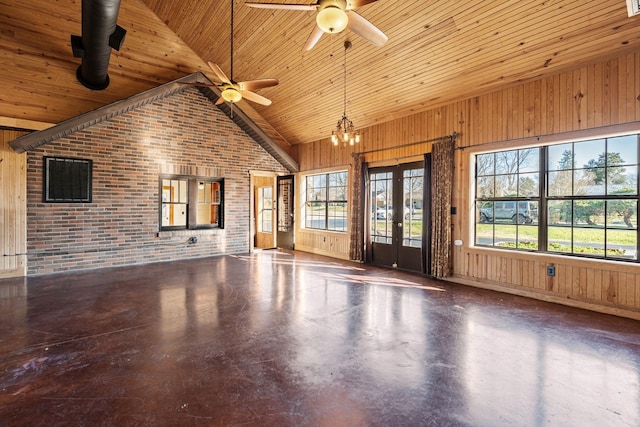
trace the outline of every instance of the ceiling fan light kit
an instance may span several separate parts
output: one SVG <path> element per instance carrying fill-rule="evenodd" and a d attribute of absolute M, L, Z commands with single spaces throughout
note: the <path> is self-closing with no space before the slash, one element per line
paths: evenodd
<path fill-rule="evenodd" d="M 347 27 L 349 20 L 346 11 L 346 1 L 342 0 L 331 0 L 329 1 L 320 2 L 319 7 L 320 9 L 316 16 L 316 22 L 318 26 L 323 32 L 332 34 L 342 32 Z"/>
<path fill-rule="evenodd" d="M 242 96 L 241 92 L 234 87 L 230 86 L 226 88 L 221 92 L 221 97 L 227 102 L 232 103 L 236 103 L 242 100 Z"/>

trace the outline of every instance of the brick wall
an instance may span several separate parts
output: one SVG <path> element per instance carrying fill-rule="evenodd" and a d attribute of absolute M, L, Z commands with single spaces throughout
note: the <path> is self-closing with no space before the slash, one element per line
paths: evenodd
<path fill-rule="evenodd" d="M 248 252 L 250 239 L 250 191 L 249 170 L 287 172 L 283 167 L 194 88 L 126 113 L 45 145 L 27 154 L 27 223 L 28 275 L 183 259 Z M 158 178 L 161 170 L 221 170 L 225 180 L 225 229 L 159 233 Z M 93 160 L 93 203 L 43 203 L 43 156 L 84 158 Z M 198 236 L 197 244 L 186 243 L 190 236 Z"/>

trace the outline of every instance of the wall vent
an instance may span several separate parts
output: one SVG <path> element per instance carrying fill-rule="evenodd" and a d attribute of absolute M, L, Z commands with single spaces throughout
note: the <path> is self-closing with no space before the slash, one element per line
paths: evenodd
<path fill-rule="evenodd" d="M 640 14 L 640 0 L 626 0 L 628 13 L 629 17 Z"/>

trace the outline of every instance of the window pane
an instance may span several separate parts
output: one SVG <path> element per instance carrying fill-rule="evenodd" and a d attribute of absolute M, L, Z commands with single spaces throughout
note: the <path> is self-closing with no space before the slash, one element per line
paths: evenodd
<path fill-rule="evenodd" d="M 605 233 L 604 229 L 575 227 L 573 233 L 574 239 L 573 248 L 573 252 L 579 254 L 602 256 L 604 256 L 604 249 Z"/>
<path fill-rule="evenodd" d="M 538 224 L 538 201 L 520 201 L 517 205 L 517 214 L 519 218 L 517 222 L 521 224 Z"/>
<path fill-rule="evenodd" d="M 162 216 L 162 226 L 173 227 L 186 226 L 187 222 L 187 217 L 186 213 L 187 209 L 187 204 L 163 204 L 162 207 L 163 211 Z"/>
<path fill-rule="evenodd" d="M 512 174 L 517 172 L 518 158 L 518 149 L 513 151 L 504 151 L 495 153 L 496 157 L 496 174 Z"/>
<path fill-rule="evenodd" d="M 340 202 L 338 203 L 330 203 L 328 209 L 328 230 L 337 231 L 347 231 L 347 206 L 346 202 Z"/>
<path fill-rule="evenodd" d="M 316 202 L 308 202 L 305 206 L 305 227 L 309 228 L 320 229 L 326 229 L 326 211 L 324 203 Z"/>
<path fill-rule="evenodd" d="M 572 201 L 552 201 L 554 200 L 548 202 L 548 215 L 547 220 L 549 225 L 570 225 L 572 222 Z"/>
<path fill-rule="evenodd" d="M 540 183 L 539 182 L 539 173 L 527 173 L 525 174 L 520 174 L 518 180 L 518 192 L 517 196 L 522 197 L 537 197 L 539 194 Z"/>
<path fill-rule="evenodd" d="M 548 251 L 555 252 L 562 252 L 569 253 L 571 252 L 572 236 L 572 231 L 571 227 L 567 226 L 565 227 L 551 226 L 547 228 L 548 236 Z"/>
<path fill-rule="evenodd" d="M 476 224 L 475 229 L 475 244 L 480 245 L 493 245 L 493 224 L 485 224 L 479 223 L 481 224 Z"/>
<path fill-rule="evenodd" d="M 187 203 L 188 199 L 188 195 L 187 186 L 188 183 L 187 180 L 180 180 L 178 185 L 179 191 L 179 203 Z"/>
<path fill-rule="evenodd" d="M 476 184 L 476 197 L 481 198 L 488 198 L 494 196 L 494 176 L 487 176 L 485 177 L 481 177 L 477 179 Z"/>
<path fill-rule="evenodd" d="M 567 144 L 563 144 L 551 146 L 548 147 L 548 163 L 547 167 L 549 171 L 566 170 L 573 168 L 573 147 L 571 143 Z"/>
<path fill-rule="evenodd" d="M 539 172 L 540 168 L 539 164 L 540 160 L 540 148 L 535 148 L 523 149 L 519 150 L 518 155 L 518 172 L 521 173 Z"/>
<path fill-rule="evenodd" d="M 494 217 L 494 213 L 493 202 L 478 202 L 478 206 L 477 213 L 478 211 L 477 221 L 482 223 L 493 222 Z"/>
<path fill-rule="evenodd" d="M 518 249 L 531 250 L 538 250 L 538 227 L 534 225 L 518 225 L 517 228 L 517 235 Z"/>
<path fill-rule="evenodd" d="M 495 245 L 505 247 L 515 247 L 516 237 L 516 226 L 512 225 L 507 225 L 495 224 Z"/>
<path fill-rule="evenodd" d="M 548 196 L 568 196 L 572 195 L 572 178 L 573 174 L 571 170 L 566 171 L 550 172 L 548 174 Z"/>
<path fill-rule="evenodd" d="M 607 235 L 607 256 L 612 257 L 622 257 L 637 260 L 637 231 L 633 230 L 608 230 Z"/>
<path fill-rule="evenodd" d="M 605 208 L 604 200 L 575 200 L 573 204 L 573 226 L 604 227 L 604 206 Z"/>
<path fill-rule="evenodd" d="M 609 200 L 607 203 L 607 211 L 606 226 L 609 228 L 622 228 L 633 229 L 637 228 L 637 208 L 638 202 L 636 198 L 635 200 L 629 199 L 621 199 L 617 200 Z"/>
<path fill-rule="evenodd" d="M 216 223 L 213 215 L 215 211 L 210 204 L 199 203 L 197 207 L 197 225 L 211 225 Z"/>
<path fill-rule="evenodd" d="M 607 194 L 612 195 L 633 195 L 637 194 L 637 183 L 638 171 L 637 166 L 627 166 L 623 167 L 617 166 L 619 167 L 611 167 L 607 169 Z"/>
<path fill-rule="evenodd" d="M 605 168 L 592 168 L 590 169 L 580 169 L 574 170 L 574 189 L 573 195 L 605 195 Z"/>
<path fill-rule="evenodd" d="M 515 196 L 517 191 L 517 175 L 500 175 L 495 177 L 495 193 L 494 197 L 502 197 Z"/>
<path fill-rule="evenodd" d="M 607 153 L 617 153 L 620 160 L 620 164 L 633 165 L 638 163 L 638 135 L 625 136 L 607 139 Z"/>
<path fill-rule="evenodd" d="M 495 156 L 492 152 L 488 154 L 483 154 L 476 156 L 476 175 L 480 176 L 495 175 L 495 164 L 494 160 Z"/>
<path fill-rule="evenodd" d="M 588 168 L 596 166 L 605 166 L 604 162 L 605 154 L 605 139 L 599 139 L 597 140 L 592 140 L 580 142 L 575 142 L 574 147 L 575 159 L 574 168 Z"/>

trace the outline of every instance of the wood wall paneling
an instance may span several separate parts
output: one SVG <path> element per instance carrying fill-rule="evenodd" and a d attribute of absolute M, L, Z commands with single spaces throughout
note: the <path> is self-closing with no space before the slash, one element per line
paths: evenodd
<path fill-rule="evenodd" d="M 463 246 L 453 248 L 454 280 L 483 287 L 488 287 L 624 315 L 640 318 L 640 265 L 632 263 L 586 260 L 572 257 L 498 251 L 473 247 L 473 207 L 470 201 L 473 176 L 471 157 L 475 152 L 535 144 L 546 139 L 559 141 L 565 138 L 598 136 L 614 130 L 640 130 L 640 51 L 594 64 L 586 65 L 566 72 L 472 98 L 362 129 L 364 137 L 357 151 L 377 150 L 459 132 L 457 146 L 467 148 L 456 151 L 453 205 L 459 214 L 453 216 L 453 238 L 464 241 Z M 321 156 L 310 153 L 325 153 L 332 148 L 327 139 L 297 146 L 302 172 L 348 164 L 348 157 L 334 155 L 332 164 L 328 165 Z M 366 155 L 366 160 L 373 163 L 402 161 L 402 156 L 419 155 L 430 150 L 429 143 L 418 147 L 383 150 Z M 313 251 L 326 243 L 315 240 L 304 241 L 305 249 Z M 556 265 L 556 277 L 546 277 L 546 265 Z"/>
<path fill-rule="evenodd" d="M 27 240 L 26 189 L 27 180 L 26 175 L 26 155 L 16 154 L 7 143 L 27 133 L 22 131 L 15 131 L 0 128 L 0 251 L 0 278 L 24 276 L 26 272 L 26 244 Z"/>

